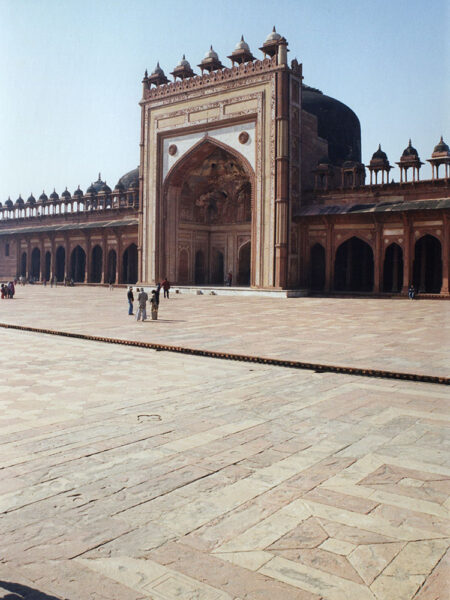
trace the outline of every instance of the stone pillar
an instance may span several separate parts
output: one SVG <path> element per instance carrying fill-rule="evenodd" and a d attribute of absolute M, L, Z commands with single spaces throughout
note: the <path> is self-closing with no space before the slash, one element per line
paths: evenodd
<path fill-rule="evenodd" d="M 286 69 L 276 74 L 276 185 L 275 212 L 275 287 L 286 289 L 288 278 L 288 243 L 289 221 L 289 102 L 289 72 L 286 64 Z M 287 61 L 286 54 L 286 43 L 279 45 L 278 61 L 285 65 Z"/>
<path fill-rule="evenodd" d="M 91 266 L 92 258 L 92 245 L 90 237 L 86 237 L 88 238 L 85 238 L 86 248 L 86 261 L 85 270 L 84 283 L 89 283 L 91 280 L 91 270 L 92 264 Z"/>
<path fill-rule="evenodd" d="M 52 281 L 54 276 L 56 275 L 56 244 L 53 235 L 50 239 L 51 245 L 50 254 L 51 252 L 50 265 L 50 281 Z"/>
<path fill-rule="evenodd" d="M 403 269 L 403 282 L 402 293 L 406 295 L 408 291 L 409 286 L 412 282 L 412 246 L 414 242 L 413 237 L 411 234 L 411 225 L 407 214 L 403 216 L 404 234 L 404 246 Z"/>
<path fill-rule="evenodd" d="M 119 231 L 117 234 L 116 232 L 117 246 L 116 268 L 116 284 L 120 283 L 120 266 L 122 263 L 122 259 L 121 252 L 122 250 L 121 235 Z"/>
<path fill-rule="evenodd" d="M 333 224 L 331 223 L 327 225 L 326 248 L 326 253 L 325 276 L 325 291 L 330 292 L 333 286 L 332 282 L 333 274 Z"/>
<path fill-rule="evenodd" d="M 374 264 L 374 284 L 373 293 L 379 293 L 382 288 L 383 284 L 383 247 L 382 223 L 376 223 L 375 243 Z"/>
<path fill-rule="evenodd" d="M 41 238 L 40 251 L 40 280 L 43 282 L 46 277 L 45 268 L 45 247 L 44 240 L 45 239 Z"/>
<path fill-rule="evenodd" d="M 31 271 L 31 244 L 30 240 L 27 240 L 27 252 L 26 271 L 26 278 L 29 278 Z"/>
<path fill-rule="evenodd" d="M 442 251 L 442 281 L 441 294 L 449 294 L 450 262 L 449 256 L 450 252 L 450 220 L 448 215 L 444 214 L 443 217 L 443 228 Z"/>
<path fill-rule="evenodd" d="M 102 284 L 107 283 L 109 283 L 108 278 L 107 270 L 108 262 L 108 253 L 107 238 L 107 234 L 103 233 L 102 244 L 102 265 L 101 282 Z"/>
<path fill-rule="evenodd" d="M 68 277 L 69 271 L 70 251 L 70 247 L 69 240 L 68 236 L 65 236 L 64 243 L 65 250 L 64 271 L 64 280 Z"/>

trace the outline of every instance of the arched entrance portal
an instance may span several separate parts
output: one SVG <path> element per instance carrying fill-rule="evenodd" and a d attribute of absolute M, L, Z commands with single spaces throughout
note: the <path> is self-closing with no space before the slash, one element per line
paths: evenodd
<path fill-rule="evenodd" d="M 55 273 L 57 281 L 60 282 L 64 280 L 65 270 L 65 250 L 63 246 L 58 246 L 56 253 L 56 266 Z"/>
<path fill-rule="evenodd" d="M 85 251 L 80 247 L 82 246 L 77 245 L 72 252 L 71 257 L 71 262 L 70 277 L 76 282 L 82 283 L 85 279 L 86 256 Z"/>
<path fill-rule="evenodd" d="M 353 237 L 340 245 L 336 253 L 334 275 L 334 287 L 336 291 L 346 291 L 369 292 L 373 291 L 374 275 L 374 268 L 373 253 L 371 248 L 367 243 L 356 237 Z"/>
<path fill-rule="evenodd" d="M 91 262 L 91 275 L 90 279 L 92 283 L 100 283 L 102 275 L 102 269 L 103 253 L 102 249 L 98 244 L 92 249 Z"/>
<path fill-rule="evenodd" d="M 164 196 L 166 218 L 162 232 L 163 240 L 158 268 L 160 278 L 166 276 L 176 284 L 223 285 L 226 273 L 230 270 L 237 285 L 251 285 L 251 241 L 242 246 L 242 239 L 251 239 L 253 171 L 245 159 L 232 149 L 221 146 L 209 137 L 195 147 L 175 165 L 165 181 Z"/>
<path fill-rule="evenodd" d="M 21 256 L 21 265 L 20 274 L 22 277 L 26 277 L 27 263 L 27 253 L 25 252 L 23 252 Z"/>
<path fill-rule="evenodd" d="M 45 254 L 45 280 L 48 281 L 50 280 L 51 268 L 51 253 L 52 252 L 48 251 Z"/>
<path fill-rule="evenodd" d="M 239 250 L 239 257 L 238 268 L 237 285 L 244 286 L 250 286 L 251 245 L 250 241 L 249 241 L 243 244 Z"/>
<path fill-rule="evenodd" d="M 383 273 L 383 291 L 396 293 L 401 292 L 403 283 L 403 253 L 401 248 L 398 244 L 393 243 L 386 249 Z"/>
<path fill-rule="evenodd" d="M 122 283 L 127 283 L 134 284 L 137 282 L 138 274 L 138 259 L 137 246 L 133 243 L 127 248 L 123 254 L 122 269 Z"/>
<path fill-rule="evenodd" d="M 325 249 L 321 244 L 317 243 L 310 249 L 310 286 L 313 291 L 323 291 L 325 284 Z"/>
<path fill-rule="evenodd" d="M 195 257 L 195 285 L 201 285 L 205 283 L 205 258 L 203 250 L 197 250 Z"/>
<path fill-rule="evenodd" d="M 213 249 L 212 254 L 212 260 L 211 269 L 212 267 L 211 276 L 211 283 L 217 285 L 222 285 L 224 282 L 224 254 L 221 250 Z"/>
<path fill-rule="evenodd" d="M 39 248 L 34 248 L 31 254 L 31 271 L 30 275 L 33 279 L 38 281 L 40 278 L 40 259 L 41 255 L 40 250 Z"/>
<path fill-rule="evenodd" d="M 442 253 L 440 240 L 431 235 L 427 234 L 418 240 L 415 245 L 415 253 L 413 269 L 413 284 L 418 291 L 428 293 L 439 293 L 442 285 Z"/>
<path fill-rule="evenodd" d="M 112 284 L 116 282 L 117 255 L 115 250 L 111 249 L 108 254 L 107 277 L 107 281 Z"/>

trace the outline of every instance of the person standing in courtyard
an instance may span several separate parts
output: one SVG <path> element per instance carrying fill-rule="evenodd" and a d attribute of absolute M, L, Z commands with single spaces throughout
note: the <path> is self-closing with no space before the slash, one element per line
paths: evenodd
<path fill-rule="evenodd" d="M 152 320 L 157 320 L 158 316 L 158 310 L 159 302 L 157 296 L 156 290 L 152 290 L 152 295 L 150 300 L 151 306 L 151 314 Z"/>
<path fill-rule="evenodd" d="M 160 294 L 161 284 L 162 283 L 158 282 L 155 290 L 154 291 L 157 305 L 159 308 Z"/>
<path fill-rule="evenodd" d="M 231 287 L 232 283 L 232 273 L 233 272 L 229 271 L 227 276 L 226 285 L 230 287 Z"/>
<path fill-rule="evenodd" d="M 142 315 L 142 321 L 146 321 L 147 317 L 146 310 L 146 304 L 148 300 L 148 295 L 144 290 L 142 287 L 138 296 L 138 309 L 136 315 L 136 320 L 139 321 Z"/>
<path fill-rule="evenodd" d="M 408 290 L 408 295 L 409 299 L 414 299 L 416 294 L 416 292 L 414 287 L 415 286 L 411 284 Z"/>
<path fill-rule="evenodd" d="M 134 300 L 133 289 L 131 285 L 128 290 L 127 296 L 129 305 L 129 308 L 128 315 L 133 315 L 133 304 Z"/>
<path fill-rule="evenodd" d="M 164 293 L 164 298 L 170 299 L 169 298 L 170 283 L 165 277 L 161 285 L 163 287 Z"/>

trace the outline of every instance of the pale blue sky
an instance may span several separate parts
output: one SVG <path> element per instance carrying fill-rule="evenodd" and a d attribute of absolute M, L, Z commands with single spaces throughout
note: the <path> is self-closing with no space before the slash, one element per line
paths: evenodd
<path fill-rule="evenodd" d="M 100 172 L 112 188 L 122 174 L 138 165 L 139 149 L 141 80 L 146 67 L 152 71 L 158 59 L 167 75 L 184 53 L 195 69 L 212 43 L 224 64 L 242 33 L 256 57 L 262 56 L 258 49 L 274 24 L 289 42 L 290 56 L 303 63 L 305 82 L 348 104 L 361 119 L 363 159 L 366 165 L 380 141 L 392 164 L 398 160 L 410 137 L 422 160 L 429 158 L 441 134 L 450 143 L 450 103 L 449 44 L 450 2 L 446 0 L 279 0 L 275 1 L 259 0 L 174 0 L 166 2 L 153 0 L 0 0 L 0 201 L 40 194 L 42 190 L 63 192 L 66 185 L 72 193 L 79 183 L 84 191 Z M 422 168 L 424 178 L 431 176 L 428 166 Z M 399 179 L 397 167 L 392 173 L 395 180 Z"/>

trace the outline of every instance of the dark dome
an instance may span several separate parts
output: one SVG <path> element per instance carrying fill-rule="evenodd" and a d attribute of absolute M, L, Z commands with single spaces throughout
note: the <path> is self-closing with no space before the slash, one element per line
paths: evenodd
<path fill-rule="evenodd" d="M 10 196 L 7 201 L 5 203 L 5 207 L 11 208 L 13 207 L 13 203 L 11 199 L 10 200 Z"/>
<path fill-rule="evenodd" d="M 402 157 L 418 157 L 418 153 L 416 149 L 413 146 L 412 148 L 411 140 L 410 138 L 408 146 L 403 152 Z"/>
<path fill-rule="evenodd" d="M 24 204 L 24 200 L 22 198 L 20 194 L 18 198 L 16 201 L 16 205 L 22 205 Z"/>
<path fill-rule="evenodd" d="M 70 198 L 71 196 L 70 192 L 68 191 L 67 186 L 64 191 L 61 195 L 61 196 L 65 198 Z"/>
<path fill-rule="evenodd" d="M 361 133 L 359 120 L 355 113 L 347 106 L 335 99 L 325 95 L 317 89 L 304 86 L 302 92 L 302 109 L 316 116 L 318 120 L 318 135 L 328 141 L 329 148 L 328 153 L 331 163 L 340 166 L 346 159 L 361 162 Z"/>
<path fill-rule="evenodd" d="M 48 198 L 46 194 L 45 195 L 45 191 L 42 191 L 44 192 L 40 195 L 39 200 L 39 201 L 43 202 L 47 202 L 48 200 Z"/>
<path fill-rule="evenodd" d="M 105 183 L 107 182 L 105 182 L 101 189 L 102 192 L 107 193 L 111 193 L 111 188 Z"/>
<path fill-rule="evenodd" d="M 443 141 L 443 136 L 441 136 L 440 141 L 435 147 L 433 152 L 436 153 L 450 152 L 449 146 Z"/>
<path fill-rule="evenodd" d="M 37 202 L 36 201 L 35 197 L 31 194 L 27 200 L 27 204 L 33 205 Z"/>
<path fill-rule="evenodd" d="M 83 192 L 80 188 L 80 186 L 78 186 L 78 188 L 74 191 L 73 196 L 78 197 L 83 196 Z"/>
<path fill-rule="evenodd" d="M 376 152 L 374 154 L 373 153 L 372 160 L 376 159 L 384 161 L 388 161 L 387 156 L 385 152 L 381 150 L 381 146 L 380 144 Z"/>
<path fill-rule="evenodd" d="M 57 194 L 55 188 L 54 190 L 50 195 L 50 199 L 54 200 L 58 200 L 59 198 L 58 192 Z"/>
<path fill-rule="evenodd" d="M 116 189 L 120 189 L 119 185 L 123 186 L 123 190 L 127 190 L 131 188 L 139 188 L 139 166 L 137 168 L 123 175 L 119 180 L 116 186 Z"/>
<path fill-rule="evenodd" d="M 104 190 L 101 189 L 107 184 L 105 182 L 101 180 L 101 173 L 99 173 L 97 181 L 96 181 L 91 184 L 87 190 L 88 195 L 89 194 L 96 194 Z"/>

